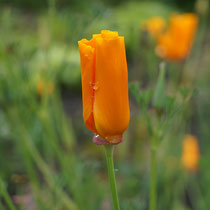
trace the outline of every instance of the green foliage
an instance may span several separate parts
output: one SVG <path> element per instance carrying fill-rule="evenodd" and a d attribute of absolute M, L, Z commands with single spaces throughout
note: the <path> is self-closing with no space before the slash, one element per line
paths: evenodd
<path fill-rule="evenodd" d="M 163 62 L 161 65 L 160 63 L 160 69 L 159 76 L 157 82 L 157 83 L 154 94 L 153 101 L 153 105 L 155 109 L 160 109 L 160 110 L 165 108 L 168 101 L 166 96 L 165 83 L 165 67 Z"/>
<path fill-rule="evenodd" d="M 179 114 L 184 108 L 186 106 L 186 102 L 189 101 L 192 96 L 193 90 L 184 88 L 181 88 L 178 93 L 176 93 L 172 96 L 168 96 L 166 88 L 165 65 L 164 63 L 160 63 L 160 70 L 156 85 L 154 90 L 146 89 L 141 89 L 139 82 L 131 83 L 129 88 L 131 92 L 138 104 L 146 120 L 147 127 L 151 142 L 155 139 L 156 143 L 154 144 L 159 145 L 161 141 L 167 133 L 169 126 L 172 126 L 175 115 Z"/>

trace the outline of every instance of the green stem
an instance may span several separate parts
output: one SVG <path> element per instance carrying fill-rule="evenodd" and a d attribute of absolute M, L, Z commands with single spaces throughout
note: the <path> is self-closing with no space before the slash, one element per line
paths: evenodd
<path fill-rule="evenodd" d="M 191 186 L 189 193 L 190 197 L 192 196 L 192 192 L 194 192 L 199 199 L 197 203 L 196 200 L 192 197 L 191 201 L 192 203 L 195 207 L 196 210 L 196 208 L 199 209 L 207 210 L 208 209 L 206 205 L 206 203 L 198 182 L 195 176 L 195 174 L 192 174 L 191 178 L 190 176 L 190 188 Z"/>
<path fill-rule="evenodd" d="M 156 157 L 157 153 L 156 148 L 151 148 L 151 158 L 150 163 L 151 161 L 150 168 L 151 168 L 150 175 L 150 205 L 149 209 L 152 210 L 156 210 L 157 199 L 156 196 L 156 176 L 157 162 Z"/>
<path fill-rule="evenodd" d="M 9 194 L 5 188 L 5 187 L 1 178 L 0 176 L 0 194 L 5 200 L 8 206 L 11 210 L 16 210 L 16 208 L 11 199 Z"/>
<path fill-rule="evenodd" d="M 109 180 L 112 194 L 112 198 L 113 202 L 114 210 L 120 210 L 119 202 L 118 197 L 116 183 L 114 169 L 113 154 L 114 146 L 112 145 L 104 145 L 106 157 L 108 172 Z"/>

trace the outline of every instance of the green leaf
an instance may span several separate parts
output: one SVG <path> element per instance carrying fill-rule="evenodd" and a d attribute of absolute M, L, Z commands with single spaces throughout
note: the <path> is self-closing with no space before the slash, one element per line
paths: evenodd
<path fill-rule="evenodd" d="M 156 88 L 154 94 L 153 100 L 153 104 L 154 108 L 159 109 L 164 109 L 167 102 L 167 99 L 165 91 L 165 65 L 166 64 L 162 63 L 160 65 L 160 70 L 159 74 Z"/>
<path fill-rule="evenodd" d="M 143 106 L 145 106 L 147 108 L 149 105 L 152 99 L 154 92 L 153 90 L 145 90 L 141 92 L 141 98 Z"/>
<path fill-rule="evenodd" d="M 188 100 L 194 96 L 195 94 L 196 96 L 197 90 L 194 88 L 180 88 L 179 90 L 181 94 L 184 101 L 187 100 Z"/>
<path fill-rule="evenodd" d="M 141 99 L 140 92 L 140 83 L 138 82 L 133 82 L 129 84 L 129 89 L 131 93 L 137 102 L 139 106 L 140 104 L 141 106 L 141 102 L 140 97 Z"/>
<path fill-rule="evenodd" d="M 144 110 L 148 108 L 148 107 L 151 102 L 153 95 L 153 90 L 141 90 L 140 87 L 140 83 L 138 82 L 134 82 L 136 83 L 131 83 L 129 87 L 131 93 L 134 97 L 138 104 L 141 108 L 141 109 L 145 109 Z"/>

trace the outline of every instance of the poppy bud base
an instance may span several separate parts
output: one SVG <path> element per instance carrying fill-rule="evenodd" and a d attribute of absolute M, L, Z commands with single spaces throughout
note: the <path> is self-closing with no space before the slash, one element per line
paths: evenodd
<path fill-rule="evenodd" d="M 119 139 L 119 137 L 113 140 L 116 140 L 114 141 L 108 141 L 101 137 L 102 136 L 96 135 L 95 135 L 92 140 L 93 142 L 94 143 L 98 145 L 115 145 L 120 143 L 124 141 L 124 139 L 122 135 Z"/>

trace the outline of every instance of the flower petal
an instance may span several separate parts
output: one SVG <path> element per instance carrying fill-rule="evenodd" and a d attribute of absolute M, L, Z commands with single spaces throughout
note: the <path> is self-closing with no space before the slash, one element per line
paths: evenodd
<path fill-rule="evenodd" d="M 96 132 L 95 127 L 93 113 L 93 90 L 92 85 L 93 87 L 93 81 L 95 78 L 94 66 L 95 54 L 95 50 L 92 43 L 85 39 L 82 40 L 78 42 L 79 46 L 80 55 L 81 61 L 81 71 L 82 85 L 83 111 L 83 115 L 84 121 L 88 129 L 89 129 L 94 132 Z"/>
<path fill-rule="evenodd" d="M 98 87 L 95 93 L 94 109 L 94 115 L 96 130 L 101 136 L 111 142 L 112 136 L 121 136 L 128 126 L 130 115 L 129 111 L 128 90 L 128 85 L 127 66 L 125 50 L 124 41 L 124 37 L 119 37 L 116 32 L 112 32 L 102 31 L 102 37 L 96 37 L 96 76 L 95 74 L 96 82 Z"/>

